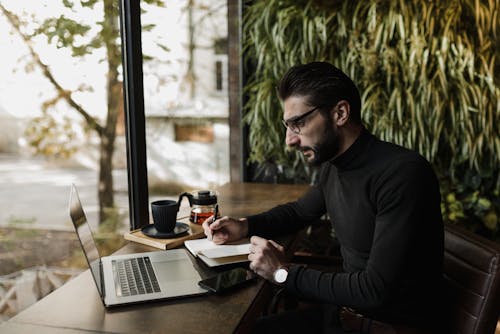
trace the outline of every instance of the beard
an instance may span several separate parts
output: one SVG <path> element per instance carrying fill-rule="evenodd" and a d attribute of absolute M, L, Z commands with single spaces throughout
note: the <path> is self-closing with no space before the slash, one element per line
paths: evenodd
<path fill-rule="evenodd" d="M 303 152 L 307 150 L 311 150 L 314 154 L 312 159 L 308 162 L 313 166 L 318 166 L 336 156 L 339 150 L 339 144 L 340 144 L 338 132 L 332 128 L 326 128 L 319 142 L 312 147 L 302 147 L 301 150 Z"/>

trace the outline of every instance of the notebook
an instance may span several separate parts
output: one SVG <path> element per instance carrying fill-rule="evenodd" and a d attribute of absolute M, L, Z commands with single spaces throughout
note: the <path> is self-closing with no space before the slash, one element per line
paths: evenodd
<path fill-rule="evenodd" d="M 100 257 L 88 222 L 85 214 L 75 184 L 71 186 L 69 205 L 70 216 L 89 266 L 97 288 L 103 302 L 106 307 L 157 300 L 176 298 L 206 294 L 206 290 L 198 286 L 201 277 L 194 267 L 188 254 L 185 249 L 174 249 L 166 251 L 160 251 Z"/>
<path fill-rule="evenodd" d="M 248 262 L 248 255 L 250 252 L 250 243 L 248 238 L 229 244 L 216 245 L 211 241 L 206 238 L 202 239 L 188 240 L 184 242 L 185 247 L 196 257 L 202 260 L 207 266 L 212 267 L 229 264 L 244 262 Z"/>

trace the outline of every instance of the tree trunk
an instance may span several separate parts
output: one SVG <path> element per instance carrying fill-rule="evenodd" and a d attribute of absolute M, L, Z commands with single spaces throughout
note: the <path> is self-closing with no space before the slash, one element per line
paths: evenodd
<path fill-rule="evenodd" d="M 104 14 L 103 35 L 112 37 L 106 39 L 106 49 L 108 69 L 107 78 L 107 117 L 104 130 L 101 135 L 100 156 L 100 164 L 98 194 L 99 200 L 99 222 L 103 222 L 107 219 L 106 208 L 112 208 L 114 204 L 113 177 L 112 175 L 114 147 L 116 135 L 116 128 L 118 115 L 121 111 L 119 107 L 122 96 L 122 85 L 118 78 L 118 67 L 120 66 L 121 58 L 119 47 L 116 42 L 119 36 L 118 15 L 118 9 L 115 1 L 109 0 L 104 0 Z"/>
<path fill-rule="evenodd" d="M 196 34 L 193 15 L 193 8 L 195 4 L 194 0 L 189 0 L 187 8 L 188 12 L 188 54 L 189 52 L 188 60 L 188 64 L 185 78 L 188 84 L 189 96 L 193 100 L 196 96 L 196 77 L 194 69 L 194 52 L 196 47 L 195 42 L 195 32 Z"/>
<path fill-rule="evenodd" d="M 99 178 L 98 188 L 99 208 L 99 222 L 102 223 L 107 219 L 106 208 L 112 208 L 114 205 L 113 178 L 112 173 L 113 168 L 112 161 L 114 147 L 114 138 L 108 138 L 105 134 L 101 137 L 100 144 Z"/>

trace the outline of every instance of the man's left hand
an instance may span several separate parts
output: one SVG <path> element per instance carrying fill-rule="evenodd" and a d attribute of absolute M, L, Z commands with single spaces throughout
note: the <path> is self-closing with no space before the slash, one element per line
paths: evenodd
<path fill-rule="evenodd" d="M 250 253 L 248 257 L 250 263 L 249 267 L 256 273 L 269 281 L 273 281 L 273 275 L 276 270 L 286 264 L 287 262 L 283 246 L 280 245 L 274 241 L 255 236 L 252 236 L 250 240 Z"/>

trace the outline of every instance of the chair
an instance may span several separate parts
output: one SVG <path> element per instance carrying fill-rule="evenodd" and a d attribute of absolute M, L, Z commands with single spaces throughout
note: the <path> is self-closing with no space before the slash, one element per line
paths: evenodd
<path fill-rule="evenodd" d="M 500 315 L 500 245 L 471 232 L 453 225 L 445 224 L 445 233 L 444 278 L 449 307 L 447 324 L 449 324 L 450 333 L 471 334 L 493 334 Z"/>

